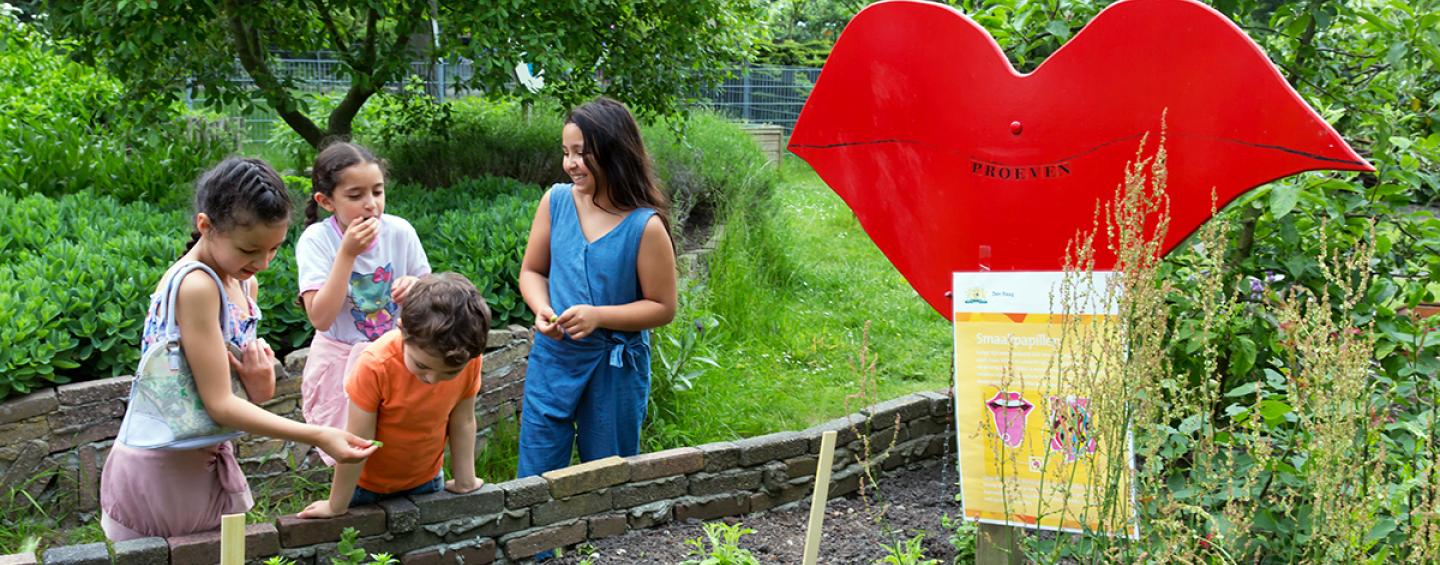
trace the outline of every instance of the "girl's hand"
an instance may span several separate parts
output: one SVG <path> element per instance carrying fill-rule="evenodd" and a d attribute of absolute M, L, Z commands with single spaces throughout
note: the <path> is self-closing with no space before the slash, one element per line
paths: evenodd
<path fill-rule="evenodd" d="M 453 478 L 447 481 L 445 485 L 445 490 L 453 493 L 460 494 L 471 492 L 483 486 L 484 482 L 483 480 L 473 476 L 468 478 Z"/>
<path fill-rule="evenodd" d="M 379 232 L 380 222 L 378 218 L 355 219 L 345 230 L 341 245 L 340 253 L 344 254 L 350 257 L 357 257 L 373 244 Z"/>
<path fill-rule="evenodd" d="M 535 325 L 535 329 L 539 332 L 553 339 L 558 340 L 563 339 L 564 335 L 560 327 L 556 322 L 558 318 L 550 307 L 546 307 L 537 314 Z"/>
<path fill-rule="evenodd" d="M 338 511 L 334 511 L 331 506 L 329 500 L 320 500 L 311 503 L 296 516 L 303 519 L 314 519 L 333 518 L 347 513 L 348 509 Z"/>
<path fill-rule="evenodd" d="M 336 460 L 343 463 L 358 463 L 371 455 L 380 447 L 375 445 L 369 440 L 365 439 L 341 429 L 328 427 L 322 427 L 322 435 L 316 445 Z"/>
<path fill-rule="evenodd" d="M 396 280 L 392 286 L 391 297 L 395 303 L 403 305 L 404 300 L 410 289 L 418 279 L 416 276 L 403 276 Z"/>
<path fill-rule="evenodd" d="M 263 339 L 257 339 L 246 344 L 244 348 L 237 351 L 232 345 L 228 354 L 231 368 L 236 372 L 245 388 L 248 396 L 254 404 L 266 402 L 270 398 L 257 398 L 256 391 L 273 390 L 275 356 L 273 351 Z"/>
<path fill-rule="evenodd" d="M 571 339 L 577 340 L 582 339 L 595 331 L 600 325 L 600 314 L 597 308 L 590 305 L 577 305 L 569 308 L 559 316 L 556 322 Z"/>

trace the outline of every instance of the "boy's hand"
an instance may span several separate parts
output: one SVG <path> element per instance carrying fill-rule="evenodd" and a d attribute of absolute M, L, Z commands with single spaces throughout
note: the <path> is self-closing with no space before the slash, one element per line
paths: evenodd
<path fill-rule="evenodd" d="M 296 516 L 303 519 L 312 519 L 333 518 L 347 513 L 348 509 L 342 510 L 338 512 L 333 511 L 331 506 L 329 500 L 319 500 L 312 503 L 299 513 Z"/>
<path fill-rule="evenodd" d="M 483 486 L 484 482 L 483 480 L 473 476 L 468 478 L 453 478 L 446 481 L 445 489 L 450 492 L 460 494 L 471 492 Z"/>
<path fill-rule="evenodd" d="M 395 303 L 403 305 L 404 300 L 410 289 L 418 279 L 416 276 L 403 276 L 396 280 L 392 286 L 391 297 Z"/>
<path fill-rule="evenodd" d="M 379 234 L 380 221 L 377 217 L 352 220 L 344 231 L 340 252 L 350 257 L 356 257 L 369 248 Z"/>
<path fill-rule="evenodd" d="M 551 308 L 546 307 L 537 314 L 535 325 L 535 329 L 541 333 L 555 340 L 560 340 L 564 337 L 563 332 L 557 323 L 558 317 Z"/>

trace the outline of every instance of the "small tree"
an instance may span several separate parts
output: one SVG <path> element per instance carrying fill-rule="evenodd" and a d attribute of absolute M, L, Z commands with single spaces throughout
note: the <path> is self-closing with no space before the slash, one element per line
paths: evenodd
<path fill-rule="evenodd" d="M 189 84 L 202 88 L 209 107 L 269 105 L 299 135 L 316 148 L 329 138 L 349 138 L 354 118 L 371 96 L 404 77 L 410 62 L 457 54 L 474 60 L 475 75 L 465 87 L 499 92 L 515 82 L 514 67 L 524 61 L 544 73 L 545 87 L 538 94 L 516 88 L 519 97 L 550 95 L 567 105 L 601 93 L 622 99 L 643 114 L 671 114 L 680 111 L 685 101 L 717 83 L 725 66 L 742 60 L 760 11 L 748 0 L 511 0 L 488 2 L 373 0 L 343 2 L 336 0 L 59 0 L 49 3 L 50 24 L 55 32 L 73 40 L 77 56 L 106 66 L 130 88 L 130 96 L 152 103 L 174 103 Z M 323 125 L 309 118 L 296 81 L 275 71 L 273 63 L 281 52 L 334 51 L 351 83 Z M 253 87 L 231 81 L 237 63 L 254 82 Z M 439 42 L 430 35 L 432 20 L 442 29 Z"/>

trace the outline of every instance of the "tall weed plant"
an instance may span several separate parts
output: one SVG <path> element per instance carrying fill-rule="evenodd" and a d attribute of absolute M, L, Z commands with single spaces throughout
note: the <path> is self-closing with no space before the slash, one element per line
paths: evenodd
<path fill-rule="evenodd" d="M 1115 323 L 1095 328 L 1076 318 L 1065 319 L 1060 352 L 1051 365 L 1060 394 L 1087 395 L 1106 471 L 1077 486 L 1091 502 L 1090 516 L 1112 532 L 1138 527 L 1139 538 L 1099 534 L 1027 538 L 1027 556 L 1039 562 L 1309 563 L 1360 562 L 1433 562 L 1440 553 L 1437 531 L 1436 433 L 1433 377 L 1421 377 L 1402 389 L 1381 373 L 1374 319 L 1362 317 L 1377 279 L 1373 222 L 1355 239 L 1340 244 L 1322 239 L 1315 260 L 1323 285 L 1257 288 L 1227 262 L 1229 223 L 1212 221 L 1182 250 L 1163 262 L 1158 253 L 1168 224 L 1164 136 L 1148 158 L 1144 140 L 1114 200 L 1096 213 L 1103 225 L 1077 239 L 1069 255 L 1067 283 L 1055 299 L 1062 308 L 1093 300 L 1117 304 Z M 1225 329 L 1255 320 L 1275 325 L 1279 338 L 1269 362 L 1236 371 L 1237 355 Z M 1109 245 L 1117 254 L 1116 274 L 1099 297 L 1086 294 L 1093 245 Z M 1135 467 L 1130 468 L 1126 446 L 1133 439 Z M 1134 495 L 1135 516 L 1125 511 Z"/>

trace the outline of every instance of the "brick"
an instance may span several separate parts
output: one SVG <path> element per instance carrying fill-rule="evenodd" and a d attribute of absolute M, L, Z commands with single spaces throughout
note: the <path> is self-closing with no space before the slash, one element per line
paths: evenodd
<path fill-rule="evenodd" d="M 630 477 L 630 469 L 625 460 L 617 456 L 612 456 L 544 473 L 542 476 L 549 482 L 551 493 L 554 498 L 560 499 L 583 493 L 590 492 L 628 481 Z"/>
<path fill-rule="evenodd" d="M 836 447 L 843 446 L 857 438 L 856 431 L 864 431 L 866 419 L 863 414 L 852 414 L 847 416 L 826 422 L 809 428 L 802 433 L 810 438 L 809 452 L 815 454 L 820 453 L 823 431 L 837 431 Z"/>
<path fill-rule="evenodd" d="M 480 400 L 476 403 L 483 406 L 492 406 L 519 400 L 523 397 L 523 383 L 517 382 L 513 382 L 502 386 L 491 387 L 487 386 L 480 394 Z"/>
<path fill-rule="evenodd" d="M 338 541 L 343 530 L 348 527 L 354 527 L 360 536 L 375 535 L 385 531 L 387 523 L 386 513 L 377 506 L 366 505 L 352 508 L 344 515 L 328 519 L 301 519 L 294 515 L 282 516 L 278 520 L 280 544 L 284 547 L 291 548 Z"/>
<path fill-rule="evenodd" d="M 49 453 L 49 448 L 43 439 L 32 439 L 11 447 L 15 453 L 15 458 L 5 468 L 5 472 L 0 475 L 0 490 L 8 491 L 10 489 L 24 484 L 40 474 L 36 472 L 41 462 Z"/>
<path fill-rule="evenodd" d="M 734 442 L 740 449 L 740 466 L 751 466 L 777 460 L 781 460 L 805 453 L 808 448 L 808 438 L 796 432 L 781 432 L 742 440 Z"/>
<path fill-rule="evenodd" d="M 877 429 L 867 436 L 869 444 L 868 448 L 871 455 L 873 456 L 889 450 L 893 447 L 902 443 L 908 440 L 910 436 L 906 426 L 903 425 L 899 427 L 889 427 L 882 429 Z"/>
<path fill-rule="evenodd" d="M 526 346 L 512 346 L 500 349 L 497 351 L 487 352 L 484 359 L 484 366 L 492 366 L 496 368 L 510 366 L 516 362 L 524 359 L 528 356 L 530 347 Z M 482 369 L 482 379 L 484 377 Z"/>
<path fill-rule="evenodd" d="M 941 435 L 931 436 L 922 452 L 918 455 L 920 459 L 927 459 L 940 457 L 948 453 L 952 455 L 955 453 L 955 437 L 952 433 L 945 435 Z"/>
<path fill-rule="evenodd" d="M 69 433 L 92 427 L 112 421 L 118 423 L 125 413 L 125 400 L 115 399 L 84 406 L 62 406 L 59 410 L 49 413 L 46 418 L 51 430 L 58 434 Z"/>
<path fill-rule="evenodd" d="M 270 456 L 282 453 L 287 444 L 287 440 L 271 438 L 264 438 L 264 436 L 253 435 L 247 436 L 236 444 L 236 458 L 245 459 Z"/>
<path fill-rule="evenodd" d="M 513 402 L 509 402 L 487 409 L 489 410 L 477 416 L 477 422 L 479 429 L 483 430 L 489 428 L 499 421 L 507 420 L 515 416 L 517 409 L 517 403 Z"/>
<path fill-rule="evenodd" d="M 710 520 L 723 517 L 742 515 L 749 512 L 749 494 L 723 494 L 717 496 L 694 499 L 686 502 L 677 502 L 674 508 L 674 517 L 675 521 L 696 520 Z"/>
<path fill-rule="evenodd" d="M 496 537 L 526 529 L 532 525 L 529 509 L 509 510 L 499 513 L 455 519 L 447 522 L 419 526 L 423 531 L 434 535 L 443 540 L 453 542 L 480 537 Z"/>
<path fill-rule="evenodd" d="M 303 369 L 308 358 L 309 348 L 305 347 L 294 351 L 284 356 L 283 363 L 289 373 L 293 375 L 303 375 Z"/>
<path fill-rule="evenodd" d="M 905 396 L 880 403 L 862 410 L 863 413 L 869 416 L 875 429 L 884 429 L 895 425 L 895 416 L 899 415 L 901 424 L 928 415 L 930 411 L 930 400 L 918 394 L 911 394 Z"/>
<path fill-rule="evenodd" d="M 692 447 L 682 447 L 658 452 L 642 454 L 628 458 L 631 471 L 630 481 L 647 481 L 664 477 L 689 474 L 704 469 L 705 465 L 705 454 L 699 449 Z"/>
<path fill-rule="evenodd" d="M 523 532 L 501 540 L 505 548 L 506 557 L 511 560 L 518 560 L 531 557 L 540 552 L 578 543 L 584 541 L 587 534 L 587 523 L 581 520 L 566 524 L 544 528 L 529 532 Z"/>
<path fill-rule="evenodd" d="M 98 509 L 99 485 L 99 475 L 97 461 L 97 448 L 93 445 L 83 445 L 77 451 L 78 458 L 77 477 L 77 510 L 84 512 L 91 512 Z"/>
<path fill-rule="evenodd" d="M 832 499 L 842 497 L 857 491 L 863 476 L 863 471 L 861 467 L 857 466 L 832 475 L 830 485 L 828 489 L 827 498 Z"/>
<path fill-rule="evenodd" d="M 128 398 L 132 376 L 116 377 L 62 385 L 56 388 L 59 405 L 68 407 L 89 405 L 103 402 L 122 401 Z"/>
<path fill-rule="evenodd" d="M 19 553 L 15 554 L 0 555 L 0 565 L 36 565 L 37 561 L 34 553 Z"/>
<path fill-rule="evenodd" d="M 909 430 L 911 438 L 916 438 L 945 433 L 951 429 L 949 423 L 933 417 L 925 417 L 909 422 L 906 426 Z"/>
<path fill-rule="evenodd" d="M 946 388 L 938 391 L 922 391 L 917 394 L 928 401 L 931 415 L 948 420 L 953 416 L 953 398 L 950 394 L 950 389 Z"/>
<path fill-rule="evenodd" d="M 593 492 L 558 500 L 554 500 L 535 506 L 531 511 L 533 526 L 543 526 L 580 517 L 606 512 L 612 508 L 612 498 L 610 492 Z"/>
<path fill-rule="evenodd" d="M 54 431 L 50 437 L 50 447 L 52 453 L 71 449 L 79 445 L 98 441 L 114 439 L 118 433 L 122 420 L 118 418 L 113 418 L 101 422 L 95 425 L 64 432 Z"/>
<path fill-rule="evenodd" d="M 818 462 L 818 455 L 805 455 L 803 456 L 791 458 L 784 461 L 786 468 L 787 478 L 795 478 L 805 476 L 814 476 L 817 470 Z"/>
<path fill-rule="evenodd" d="M 813 492 L 813 486 L 808 483 L 796 485 L 786 485 L 774 491 L 757 493 L 750 496 L 750 512 L 759 512 L 800 500 L 810 498 Z"/>
<path fill-rule="evenodd" d="M 50 428 L 47 422 L 47 418 L 43 416 L 38 416 L 8 424 L 0 425 L 0 445 L 6 446 L 33 440 L 42 440 L 50 434 Z"/>
<path fill-rule="evenodd" d="M 703 454 L 705 466 L 703 470 L 712 473 L 732 468 L 739 464 L 739 447 L 731 442 L 717 442 L 703 445 L 697 447 Z"/>
<path fill-rule="evenodd" d="M 178 565 L 193 563 L 216 563 L 220 554 L 220 530 L 209 531 L 168 538 L 170 562 Z M 245 553 L 249 556 L 265 556 L 277 554 L 280 550 L 280 539 L 274 523 L 259 523 L 245 526 Z"/>
<path fill-rule="evenodd" d="M 386 513 L 386 530 L 392 534 L 402 534 L 414 531 L 419 520 L 419 507 L 407 498 L 393 498 L 380 501 L 378 505 Z"/>
<path fill-rule="evenodd" d="M 626 513 L 630 529 L 643 529 L 670 522 L 673 515 L 674 500 L 662 500 L 653 503 L 629 509 Z"/>
<path fill-rule="evenodd" d="M 432 524 L 458 518 L 499 512 L 504 506 L 504 491 L 492 484 L 487 483 L 480 488 L 467 494 L 455 494 L 443 490 L 436 493 L 410 497 L 419 509 L 419 524 Z"/>
<path fill-rule="evenodd" d="M 486 347 L 487 351 L 500 348 L 509 344 L 514 334 L 508 329 L 497 328 L 489 330 L 486 340 Z"/>
<path fill-rule="evenodd" d="M 520 378 L 522 374 L 513 364 L 509 364 L 501 366 L 492 367 L 488 364 L 484 366 L 487 370 L 482 372 L 482 377 L 483 385 L 482 394 L 491 389 L 522 382 Z"/>
<path fill-rule="evenodd" d="M 497 555 L 497 543 L 491 539 L 483 539 L 477 541 L 435 548 L 426 548 L 413 551 L 405 554 L 399 562 L 403 565 L 440 565 L 463 564 L 468 565 L 493 563 Z"/>
<path fill-rule="evenodd" d="M 763 471 L 759 469 L 734 469 L 729 471 L 714 474 L 706 473 L 697 473 L 689 478 L 689 494 L 696 496 L 707 496 L 746 490 L 756 490 L 760 485 Z"/>
<path fill-rule="evenodd" d="M 505 500 L 504 504 L 506 508 L 515 509 L 531 506 L 551 499 L 549 486 L 549 482 L 540 476 L 532 476 L 505 482 L 498 485 L 504 493 Z"/>
<path fill-rule="evenodd" d="M 0 426 L 46 414 L 58 408 L 59 404 L 55 389 L 48 388 L 20 397 L 0 402 Z"/>
<path fill-rule="evenodd" d="M 150 537 L 128 540 L 114 543 L 113 548 L 114 562 L 118 565 L 168 565 L 170 561 L 170 548 L 164 537 Z"/>
<path fill-rule="evenodd" d="M 278 415 L 285 416 L 289 416 L 297 412 L 299 404 L 296 398 L 292 397 L 282 397 L 280 398 L 273 398 L 263 406 L 266 410 Z"/>
<path fill-rule="evenodd" d="M 643 505 L 657 500 L 678 498 L 685 495 L 688 491 L 688 479 L 683 476 L 672 476 L 663 479 L 619 486 L 611 490 L 613 508 L 620 509 Z"/>
<path fill-rule="evenodd" d="M 595 540 L 611 537 L 625 533 L 628 527 L 628 523 L 625 514 L 621 513 L 616 513 L 597 517 L 593 517 L 588 520 L 588 539 Z"/>
<path fill-rule="evenodd" d="M 282 378 L 277 374 L 275 386 L 275 391 L 272 400 L 285 398 L 292 399 L 300 398 L 303 380 L 301 371 L 294 371 L 292 375 L 286 378 Z"/>
<path fill-rule="evenodd" d="M 44 551 L 44 564 L 49 565 L 110 565 L 110 556 L 105 543 L 93 543 L 89 544 L 53 547 Z"/>

